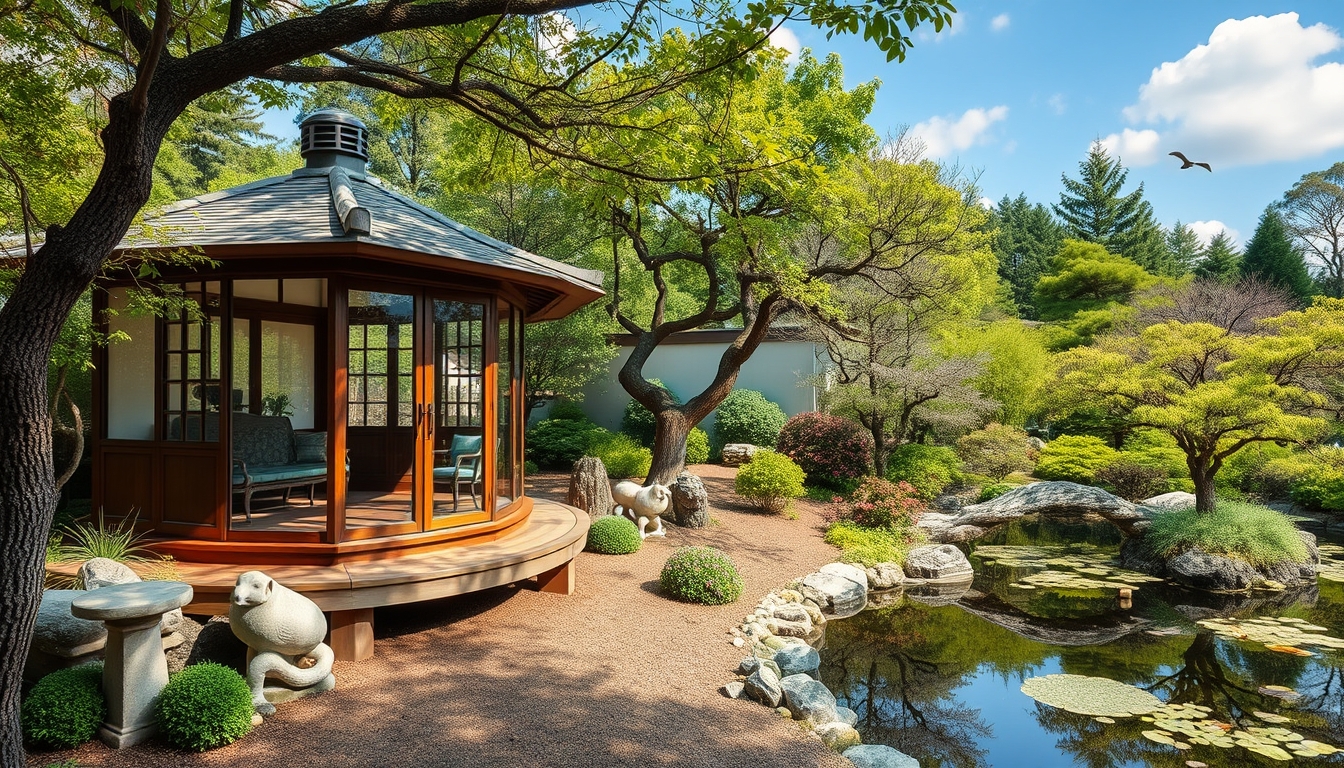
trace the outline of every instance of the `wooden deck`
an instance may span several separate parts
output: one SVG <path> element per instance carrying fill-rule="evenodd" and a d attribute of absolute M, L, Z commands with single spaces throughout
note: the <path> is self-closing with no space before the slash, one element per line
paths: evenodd
<path fill-rule="evenodd" d="M 193 586 L 194 600 L 184 609 L 188 614 L 227 615 L 230 595 L 238 574 L 248 570 L 262 570 L 283 585 L 305 595 L 330 614 L 331 644 L 339 660 L 369 659 L 373 652 L 373 608 L 422 601 L 483 590 L 536 577 L 540 591 L 571 595 L 574 589 L 574 558 L 584 548 L 589 522 L 587 513 L 553 501 L 535 498 L 532 511 L 525 522 L 493 540 L 367 562 L 347 562 L 330 565 L 228 565 L 188 562 L 176 564 L 182 580 Z M 48 566 L 53 571 L 71 571 L 79 565 Z"/>

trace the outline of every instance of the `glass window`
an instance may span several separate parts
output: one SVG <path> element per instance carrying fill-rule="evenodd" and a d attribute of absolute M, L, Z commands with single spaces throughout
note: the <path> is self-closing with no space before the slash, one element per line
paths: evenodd
<path fill-rule="evenodd" d="M 349 426 L 413 426 L 413 381 L 414 371 L 413 296 L 351 290 L 349 294 L 349 321 L 347 397 Z"/>
<path fill-rule="evenodd" d="M 107 394 L 108 398 L 107 435 L 108 439 L 153 440 L 155 420 L 155 320 L 150 313 L 133 309 L 129 288 L 113 288 L 108 291 L 107 325 L 110 339 L 107 354 Z"/>
<path fill-rule="evenodd" d="M 513 373 L 514 347 L 514 320 L 510 305 L 500 301 L 499 311 L 498 364 L 496 368 L 496 379 L 498 390 L 498 443 L 496 475 L 497 505 L 508 504 L 514 497 L 513 445 L 512 432 L 514 401 Z"/>
<path fill-rule="evenodd" d="M 255 299 L 274 302 L 279 301 L 279 281 L 274 279 L 267 280 L 234 280 L 233 285 L 233 294 L 235 298 Z"/>
<path fill-rule="evenodd" d="M 220 335 L 217 329 L 219 306 L 219 282 L 195 282 L 167 288 L 168 294 L 177 301 L 163 321 L 164 347 L 164 439 L 174 441 L 215 442 L 219 440 L 219 412 L 223 394 L 220 376 Z"/>
<path fill-rule="evenodd" d="M 315 327 L 311 325 L 269 321 L 261 321 L 261 405 L 263 415 L 288 416 L 294 429 L 312 429 L 315 425 Z"/>

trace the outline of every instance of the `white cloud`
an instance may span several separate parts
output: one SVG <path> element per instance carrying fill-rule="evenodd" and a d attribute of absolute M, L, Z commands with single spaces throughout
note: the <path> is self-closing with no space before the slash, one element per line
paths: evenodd
<path fill-rule="evenodd" d="M 986 210 L 993 210 L 997 207 L 995 201 L 988 197 L 981 196 L 978 200 L 979 205 Z"/>
<path fill-rule="evenodd" d="M 1149 165 L 1157 161 L 1161 156 L 1161 137 L 1156 131 L 1149 129 L 1137 131 L 1127 128 L 1118 134 L 1111 134 L 1100 140 L 1103 146 L 1111 156 L 1122 158 L 1126 166 L 1136 166 Z"/>
<path fill-rule="evenodd" d="M 1049 106 L 1056 115 L 1063 115 L 1067 109 L 1067 103 L 1064 94 L 1060 93 L 1055 93 L 1046 101 Z"/>
<path fill-rule="evenodd" d="M 927 156 L 934 159 L 946 156 L 957 150 L 964 150 L 974 145 L 988 143 L 990 139 L 987 131 L 994 123 L 1007 119 L 1008 106 L 1000 105 L 987 109 L 975 108 L 968 110 L 959 118 L 954 119 L 937 116 L 915 125 L 910 132 L 924 143 Z"/>
<path fill-rule="evenodd" d="M 991 27 L 993 31 L 1001 31 L 1010 25 L 1010 17 L 1008 13 L 1003 13 L 994 17 L 991 21 Z"/>
<path fill-rule="evenodd" d="M 1185 225 L 1197 235 L 1203 245 L 1207 245 L 1219 232 L 1226 231 L 1234 244 L 1240 243 L 1240 233 L 1236 230 L 1229 227 L 1222 222 L 1217 220 L 1191 222 Z"/>
<path fill-rule="evenodd" d="M 1303 28 L 1296 12 L 1223 21 L 1213 31 L 1207 44 L 1197 46 L 1178 61 L 1162 63 L 1140 89 L 1138 102 L 1123 110 L 1130 123 L 1157 126 L 1162 129 L 1164 150 L 1181 150 L 1193 159 L 1212 163 L 1215 168 L 1309 158 L 1344 146 L 1344 64 L 1336 62 L 1313 63 L 1321 57 L 1344 47 L 1344 37 L 1323 23 Z"/>
<path fill-rule="evenodd" d="M 780 48 L 788 52 L 786 60 L 789 64 L 796 62 L 801 46 L 799 39 L 793 31 L 784 26 L 780 26 L 770 33 L 769 37 L 770 43 L 773 47 Z"/>
<path fill-rule="evenodd" d="M 578 35 L 578 31 L 573 21 L 561 13 L 550 13 L 538 18 L 536 32 L 537 47 L 546 55 L 551 58 L 556 58 L 562 55 L 565 49 Z"/>

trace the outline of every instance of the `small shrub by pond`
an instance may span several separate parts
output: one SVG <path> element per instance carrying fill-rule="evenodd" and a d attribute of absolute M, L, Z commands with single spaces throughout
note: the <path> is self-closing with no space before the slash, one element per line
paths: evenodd
<path fill-rule="evenodd" d="M 1166 557 L 1196 546 L 1207 553 L 1235 557 L 1256 566 L 1265 566 L 1286 560 L 1301 562 L 1307 560 L 1307 550 L 1293 523 L 1282 513 L 1251 503 L 1220 500 L 1212 513 L 1201 513 L 1192 508 L 1155 515 L 1151 526 L 1144 537 L 1145 546 L 1155 554 Z"/>
<path fill-rule="evenodd" d="M 999 482 L 986 484 L 982 487 L 977 497 L 977 503 L 982 503 L 998 497 L 1019 486 L 1016 485 Z"/>
<path fill-rule="evenodd" d="M 903 563 L 909 550 L 924 541 L 917 529 L 872 528 L 861 526 L 851 521 L 842 520 L 831 524 L 824 535 L 824 541 L 842 549 L 842 562 L 856 562 L 868 567 L 887 562 Z"/>
<path fill-rule="evenodd" d="M 589 528 L 585 550 L 603 554 L 627 554 L 635 552 L 640 548 L 642 541 L 636 524 L 625 517 L 618 515 L 606 515 L 595 519 Z"/>
<path fill-rule="evenodd" d="M 915 488 L 919 498 L 930 502 L 960 478 L 960 460 L 951 448 L 911 443 L 899 446 L 893 450 L 888 458 L 886 477 L 893 482 L 906 482 Z"/>
<path fill-rule="evenodd" d="M 21 705 L 21 724 L 25 739 L 38 749 L 60 749 L 73 747 L 93 739 L 108 713 L 102 687 L 103 666 L 100 662 L 54 671 L 38 681 Z"/>
<path fill-rule="evenodd" d="M 251 693 L 246 680 L 236 670 L 211 662 L 190 665 L 171 677 L 159 696 L 155 706 L 155 716 L 161 735 L 174 746 L 185 750 L 202 751 L 232 743 L 249 732 L 254 711 Z"/>
<path fill-rule="evenodd" d="M 743 591 L 744 583 L 734 564 L 726 554 L 712 547 L 686 547 L 677 550 L 667 561 L 660 575 L 660 586 L 664 592 L 679 600 L 709 605 L 719 605 L 735 602 Z"/>
<path fill-rule="evenodd" d="M 772 451 L 762 450 L 757 452 L 751 461 L 740 468 L 735 480 L 735 492 L 746 499 L 754 506 L 766 511 L 778 513 L 784 511 L 792 499 L 805 496 L 803 482 L 806 474 L 794 461 L 782 454 Z"/>
<path fill-rule="evenodd" d="M 832 522 L 825 535 L 825 541 L 841 548 L 846 562 L 860 562 L 867 567 L 883 562 L 903 562 L 906 554 L 911 547 L 923 541 L 923 536 L 915 526 L 924 508 L 913 486 L 905 482 L 895 483 L 875 477 L 864 478 L 849 500 L 836 501 L 826 509 L 826 517 Z"/>
<path fill-rule="evenodd" d="M 781 431 L 776 446 L 779 452 L 792 458 L 807 474 L 808 483 L 839 489 L 868 473 L 872 466 L 873 439 L 857 422 L 838 416 L 815 412 L 806 412 L 790 418 Z"/>

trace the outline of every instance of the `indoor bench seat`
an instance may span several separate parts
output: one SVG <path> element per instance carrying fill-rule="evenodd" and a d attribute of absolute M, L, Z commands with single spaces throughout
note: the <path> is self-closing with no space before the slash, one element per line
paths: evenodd
<path fill-rule="evenodd" d="M 309 505 L 314 503 L 315 486 L 327 480 L 326 432 L 295 432 L 288 417 L 259 415 L 236 411 L 232 416 L 233 469 L 231 481 L 234 493 L 243 493 L 245 518 L 250 521 L 252 495 L 259 491 L 283 489 L 287 503 L 290 490 L 296 487 L 307 487 Z"/>

